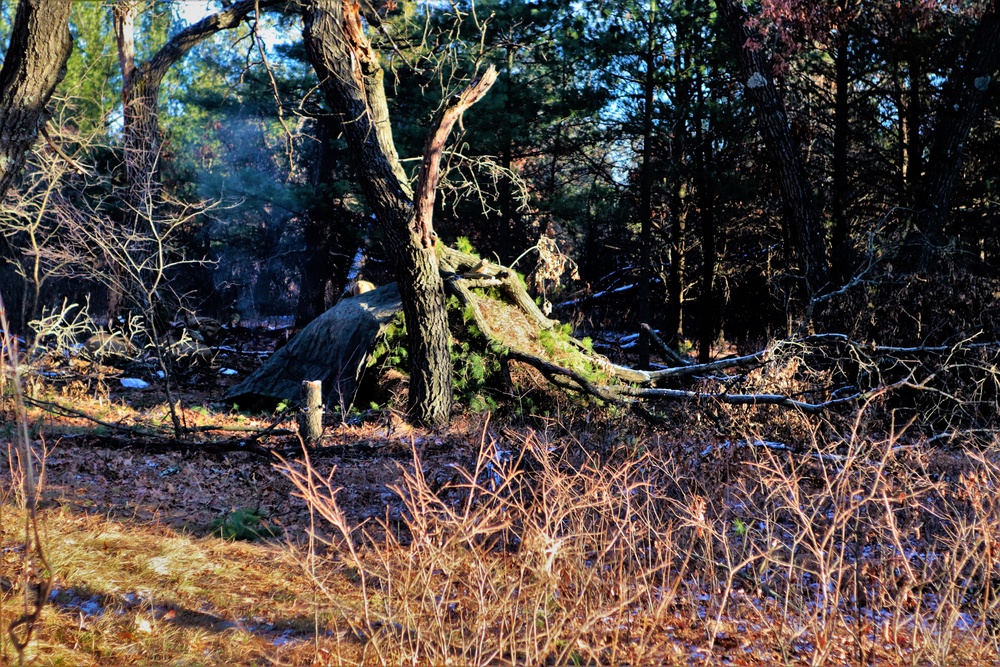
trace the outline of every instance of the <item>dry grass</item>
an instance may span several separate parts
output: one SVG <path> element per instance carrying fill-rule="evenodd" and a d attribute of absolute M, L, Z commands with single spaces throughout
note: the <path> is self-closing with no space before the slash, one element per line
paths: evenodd
<path fill-rule="evenodd" d="M 27 648 L 27 665 L 264 665 L 276 660 L 290 664 L 311 664 L 318 650 L 330 651 L 336 639 L 326 633 L 333 619 L 322 613 L 317 614 L 308 581 L 281 546 L 243 543 L 181 535 L 167 529 L 141 526 L 56 509 L 44 512 L 45 541 L 57 579 L 36 636 Z M 17 547 L 5 538 L 2 552 L 9 558 Z M 3 644 L 0 661 L 12 659 L 9 643 Z"/>
<path fill-rule="evenodd" d="M 317 515 L 337 532 L 322 558 L 316 549 L 304 559 L 327 608 L 343 614 L 364 646 L 365 664 L 644 664 L 693 661 L 708 664 L 843 664 L 980 665 L 1000 662 L 995 625 L 1000 619 L 1000 505 L 996 493 L 1000 472 L 994 452 L 940 456 L 892 437 L 870 441 L 857 432 L 835 445 L 815 441 L 797 453 L 750 445 L 725 445 L 701 452 L 696 462 L 624 447 L 602 457 L 573 450 L 572 444 L 528 432 L 511 452 L 499 441 L 485 438 L 477 463 L 454 484 L 431 488 L 418 457 L 394 490 L 406 503 L 398 522 L 387 516 L 376 528 L 351 526 L 338 507 L 336 485 L 304 463 L 287 465 L 285 470 Z M 357 580 L 364 605 L 348 608 L 328 583 L 345 574 Z"/>
<path fill-rule="evenodd" d="M 328 429 L 328 443 L 366 443 L 368 459 L 297 458 L 274 470 L 250 458 L 104 450 L 73 437 L 47 452 L 32 434 L 36 462 L 48 462 L 37 521 L 48 569 L 26 542 L 23 473 L 0 473 L 11 481 L 0 504 L 0 624 L 5 628 L 31 604 L 34 586 L 53 573 L 53 590 L 24 656 L 27 665 L 359 665 L 703 664 L 708 665 L 1000 665 L 1000 441 L 957 434 L 945 449 L 900 429 L 881 432 L 885 405 L 826 421 L 750 408 L 701 405 L 698 414 L 714 420 L 715 434 L 691 417 L 683 429 L 653 432 L 608 410 L 581 413 L 574 423 L 538 419 L 538 429 L 460 420 L 445 434 L 379 424 Z M 287 544 L 234 543 L 207 536 L 205 515 L 189 527 L 161 523 L 212 505 L 233 510 L 267 494 L 268 510 L 296 510 L 282 519 Z M 165 407 L 153 400 L 138 409 L 114 397 L 76 398 L 73 404 L 115 422 L 151 427 L 168 419 Z M 29 412 L 19 419 L 42 433 L 81 433 L 86 423 Z M 787 363 L 754 381 L 792 394 L 804 372 Z M 189 423 L 213 423 L 233 417 L 197 409 L 184 414 Z M 18 658 L 5 632 L 0 642 L 0 663 Z M 768 442 L 763 433 L 785 437 L 785 448 Z M 5 469 L 19 460 L 5 447 Z"/>
<path fill-rule="evenodd" d="M 359 523 L 357 510 L 346 516 L 336 502 L 343 475 L 317 462 L 289 462 L 283 469 L 314 510 L 312 536 L 286 544 L 236 543 L 181 533 L 143 521 L 81 514 L 72 503 L 53 504 L 39 514 L 42 538 L 55 578 L 53 593 L 26 655 L 27 664 L 101 665 L 218 664 L 489 664 L 982 665 L 1000 662 L 994 624 L 1000 619 L 1000 505 L 996 491 L 1000 476 L 996 451 L 942 451 L 897 437 L 871 438 L 857 432 L 833 443 L 816 438 L 796 452 L 772 449 L 760 443 L 666 444 L 656 436 L 609 432 L 583 446 L 566 431 L 494 428 L 484 423 L 476 457 L 432 466 L 417 444 L 427 436 L 412 432 L 412 463 L 400 466 L 381 519 Z M 22 512 L 8 502 L 3 508 L 2 563 L 4 578 L 22 566 Z M 4 588 L 4 625 L 20 610 L 22 588 Z M 15 658 L 5 638 L 4 659 Z"/>

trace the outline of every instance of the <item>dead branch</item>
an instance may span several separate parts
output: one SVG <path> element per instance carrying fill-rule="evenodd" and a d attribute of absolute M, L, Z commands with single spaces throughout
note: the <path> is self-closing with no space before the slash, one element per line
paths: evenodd
<path fill-rule="evenodd" d="M 536 355 L 508 347 L 507 358 L 527 364 L 539 370 L 547 380 L 561 389 L 581 392 L 595 397 L 608 403 L 631 409 L 648 421 L 656 423 L 662 422 L 636 402 L 626 400 L 616 395 L 612 389 L 594 385 L 581 374 L 573 370 L 559 366 Z M 472 293 L 466 279 L 462 275 L 454 274 L 445 282 L 463 306 L 470 311 L 477 326 L 488 338 L 498 344 L 504 345 L 493 333 L 492 329 L 480 310 L 475 297 Z"/>
<path fill-rule="evenodd" d="M 762 350 L 749 355 L 716 360 L 716 361 L 655 371 L 643 371 L 615 365 L 611 366 L 612 372 L 617 379 L 639 385 L 655 385 L 666 381 L 687 379 L 699 376 L 706 376 L 719 371 L 734 368 L 745 368 L 759 366 L 765 361 L 768 355 L 768 350 Z"/>
<path fill-rule="evenodd" d="M 145 438 L 159 439 L 164 438 L 165 433 L 102 420 L 87 413 L 58 403 L 25 397 L 25 403 L 49 413 L 60 416 L 81 418 L 119 433 Z M 248 441 L 255 441 L 265 436 L 284 436 L 295 435 L 295 431 L 275 428 L 286 417 L 282 416 L 277 421 L 262 429 L 254 427 L 224 426 L 208 425 L 182 428 L 182 433 L 200 433 L 213 431 L 247 433 L 251 433 L 252 437 Z M 194 443 L 186 442 L 186 446 L 197 447 Z"/>
<path fill-rule="evenodd" d="M 8 635 L 18 655 L 20 665 L 24 664 L 25 651 L 36 628 L 53 586 L 55 573 L 46 556 L 46 549 L 39 535 L 38 526 L 38 501 L 44 468 L 36 475 L 33 451 L 25 406 L 27 397 L 24 393 L 19 366 L 19 342 L 10 336 L 4 301 L 0 296 L 0 369 L 5 377 L 10 370 L 10 386 L 13 399 L 15 429 L 16 457 L 10 460 L 12 478 L 17 476 L 16 469 L 20 474 L 20 483 L 26 517 L 23 547 L 23 557 L 34 551 L 39 561 L 37 595 L 30 610 L 26 600 L 23 614 L 11 622 L 7 629 Z M 25 570 L 24 588 L 26 592 L 28 587 L 27 570 Z"/>
<path fill-rule="evenodd" d="M 80 163 L 65 153 L 49 134 L 46 123 L 42 123 L 38 130 L 45 140 L 48 146 L 73 169 L 76 173 L 88 176 L 92 176 L 96 173 L 88 167 Z"/>
<path fill-rule="evenodd" d="M 440 176 L 441 159 L 446 141 L 454 125 L 466 110 L 483 97 L 491 88 L 497 77 L 497 70 L 491 65 L 481 77 L 472 81 L 462 92 L 449 98 L 438 112 L 433 122 L 425 144 L 414 196 L 415 209 L 414 216 L 414 226 L 425 248 L 433 247 L 434 239 L 432 221 L 435 197 Z"/>
<path fill-rule="evenodd" d="M 640 327 L 658 347 L 663 355 L 677 366 L 682 367 L 695 365 L 690 360 L 686 359 L 675 351 L 646 323 L 641 323 Z"/>
<path fill-rule="evenodd" d="M 154 453 L 175 452 L 194 452 L 214 454 L 235 453 L 243 452 L 258 457 L 268 459 L 272 459 L 272 450 L 252 442 L 239 440 L 199 441 L 178 440 L 170 437 L 156 437 L 137 439 L 133 437 L 101 434 L 80 434 L 76 436 L 65 435 L 60 437 L 60 441 L 76 437 L 85 437 L 102 447 L 110 449 L 137 449 Z"/>
<path fill-rule="evenodd" d="M 105 421 L 79 410 L 53 402 L 25 397 L 25 403 L 41 410 L 58 416 L 83 418 L 91 422 L 115 431 L 143 437 L 160 437 L 164 435 L 158 432 Z"/>
<path fill-rule="evenodd" d="M 724 392 L 714 393 L 675 389 L 653 388 L 636 388 L 626 386 L 616 389 L 617 393 L 636 398 L 705 401 L 715 401 L 726 404 L 755 406 L 772 405 L 799 410 L 808 414 L 816 414 L 841 405 L 854 403 L 867 397 L 871 392 L 857 393 L 850 396 L 831 400 L 820 403 L 810 403 L 796 400 L 780 394 L 729 394 Z"/>

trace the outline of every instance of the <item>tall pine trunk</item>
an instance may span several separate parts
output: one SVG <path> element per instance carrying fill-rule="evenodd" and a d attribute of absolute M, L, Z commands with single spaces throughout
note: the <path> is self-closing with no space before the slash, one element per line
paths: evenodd
<path fill-rule="evenodd" d="M 113 7 L 113 18 L 122 77 L 123 126 L 122 131 L 126 181 L 124 198 L 126 207 L 123 224 L 126 230 L 146 230 L 157 223 L 155 213 L 161 202 L 160 166 L 162 141 L 159 119 L 159 92 L 161 84 L 168 71 L 196 45 L 220 31 L 235 28 L 252 12 L 278 4 L 278 0 L 240 0 L 177 33 L 149 59 L 140 64 L 136 63 L 135 25 L 140 3 L 136 0 L 119 0 Z M 111 288 L 108 299 L 108 315 L 113 317 L 128 295 Z M 157 304 L 142 304 L 152 311 Z M 115 280 L 120 286 L 124 281 Z"/>
<path fill-rule="evenodd" d="M 782 196 L 785 214 L 796 257 L 800 263 L 808 294 L 815 294 L 825 289 L 828 281 L 826 250 L 821 217 L 798 149 L 793 139 L 784 107 L 773 80 L 773 66 L 770 58 L 766 56 L 761 36 L 748 26 L 748 13 L 742 0 L 716 0 L 716 6 L 729 35 L 729 42 L 738 55 L 745 93 L 753 104 L 770 163 L 775 173 Z"/>
<path fill-rule="evenodd" d="M 848 165 L 850 122 L 850 102 L 848 94 L 850 82 L 850 34 L 848 25 L 840 25 L 835 47 L 834 151 L 833 158 L 833 203 L 832 262 L 835 281 L 840 285 L 846 284 L 853 275 L 854 271 L 850 240 L 850 222 L 848 218 L 848 207 L 850 195 L 850 185 Z"/>
<path fill-rule="evenodd" d="M 655 31 L 656 11 L 654 6 L 649 16 L 646 49 L 643 55 L 644 66 L 642 128 L 642 152 L 641 156 L 638 211 L 640 224 L 639 273 L 639 292 L 638 315 L 641 324 L 650 324 L 651 304 L 652 257 L 651 253 L 652 243 L 653 204 L 652 199 L 653 170 L 652 159 L 653 125 L 653 104 L 656 84 L 654 71 L 655 49 Z M 650 343 L 648 334 L 641 330 L 638 348 L 638 369 L 648 369 L 650 360 Z"/>

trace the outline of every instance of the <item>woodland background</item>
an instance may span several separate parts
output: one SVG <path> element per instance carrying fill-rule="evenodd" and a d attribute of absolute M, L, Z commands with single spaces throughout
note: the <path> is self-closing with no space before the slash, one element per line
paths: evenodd
<path fill-rule="evenodd" d="M 647 321 L 671 344 L 692 347 L 704 361 L 726 340 L 747 351 L 804 326 L 880 342 L 940 344 L 980 332 L 995 340 L 997 126 L 997 87 L 985 84 L 979 105 L 967 110 L 962 77 L 993 14 L 985 2 L 766 2 L 752 7 L 752 25 L 763 41 L 748 49 L 728 32 L 713 3 L 692 0 L 672 3 L 485 2 L 476 5 L 409 3 L 380 9 L 387 16 L 370 35 L 385 60 L 392 121 L 399 154 L 414 170 L 434 109 L 476 69 L 494 63 L 500 75 L 492 91 L 468 113 L 450 152 L 435 227 L 446 243 L 464 235 L 480 253 L 530 273 L 535 294 L 554 304 L 554 315 L 587 332 L 608 328 L 634 332 Z M 207 208 L 171 230 L 170 249 L 184 262 L 169 270 L 171 318 L 181 306 L 207 316 L 253 321 L 291 315 L 302 325 L 336 302 L 359 247 L 371 258 L 364 275 L 378 284 L 392 279 L 335 119 L 326 111 L 301 45 L 297 9 L 283 5 L 202 42 L 165 72 L 160 94 L 161 149 L 156 160 L 165 193 L 179 206 Z M 122 74 L 108 5 L 75 2 L 72 18 L 75 46 L 51 109 L 48 133 L 67 156 L 94 169 L 78 174 L 42 143 L 5 215 L 3 293 L 16 330 L 61 304 L 91 298 L 91 314 L 106 315 L 109 295 L 103 258 L 60 246 L 72 226 L 103 223 L 111 235 L 126 204 L 122 122 Z M 793 144 L 784 155 L 768 152 L 739 61 L 741 49 L 767 56 Z M 203 10 L 197 3 L 153 3 L 135 13 L 136 62 L 142 64 Z M 802 173 L 812 211 L 790 212 L 781 186 L 785 158 Z M 559 277 L 530 251 L 541 239 L 576 264 L 579 272 Z M 953 185 L 943 222 L 927 221 L 925 213 L 941 177 Z M 806 275 L 801 226 L 816 226 L 821 264 Z M 958 113 L 971 113 L 971 129 L 956 161 L 946 156 Z M 66 206 L 87 212 L 59 217 Z M 14 5 L 3 8 L 8 27 Z"/>

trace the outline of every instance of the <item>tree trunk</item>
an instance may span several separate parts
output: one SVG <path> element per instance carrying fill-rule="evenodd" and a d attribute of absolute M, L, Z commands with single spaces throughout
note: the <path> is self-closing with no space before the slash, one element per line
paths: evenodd
<path fill-rule="evenodd" d="M 854 274 L 850 240 L 850 225 L 848 217 L 848 204 L 850 196 L 850 187 L 848 165 L 848 157 L 850 125 L 850 101 L 848 96 L 850 61 L 849 47 L 850 39 L 847 24 L 839 26 L 835 49 L 835 83 L 833 181 L 833 223 L 832 236 L 833 274 L 838 285 L 845 285 Z"/>
<path fill-rule="evenodd" d="M 686 232 L 689 203 L 688 187 L 680 168 L 682 157 L 679 153 L 675 158 L 675 165 L 677 182 L 673 185 L 671 221 L 669 243 L 669 265 L 667 273 L 666 298 L 666 308 L 664 328 L 666 343 L 673 349 L 677 349 L 683 337 L 683 304 L 685 273 L 685 254 Z M 683 143 L 676 136 L 674 144 Z"/>
<path fill-rule="evenodd" d="M 4 196 L 23 168 L 26 153 L 34 142 L 44 119 L 45 106 L 65 72 L 65 68 L 72 46 L 68 25 L 72 4 L 71 0 L 20 0 L 0 76 L 0 199 Z"/>
<path fill-rule="evenodd" d="M 653 169 L 652 160 L 653 124 L 653 105 L 655 89 L 655 30 L 656 12 L 654 6 L 648 19 L 646 49 L 643 55 L 644 66 L 642 128 L 642 150 L 640 170 L 639 213 L 640 222 L 639 275 L 639 292 L 638 315 L 640 324 L 650 324 L 650 312 L 652 268 L 651 256 L 653 207 L 652 198 Z M 640 331 L 637 368 L 648 370 L 650 358 L 650 343 L 648 334 L 644 331 Z"/>
<path fill-rule="evenodd" d="M 432 215 L 443 144 L 461 113 L 487 91 L 497 74 L 492 69 L 460 95 L 447 100 L 427 138 L 416 193 L 411 191 L 394 146 L 383 82 L 384 73 L 362 27 L 359 5 L 349 0 L 311 0 L 304 9 L 303 37 L 309 59 L 319 78 L 328 106 L 340 117 L 368 205 L 372 210 L 385 238 L 399 284 L 407 326 L 411 372 L 409 392 L 409 419 L 428 425 L 443 425 L 449 421 L 452 400 L 450 340 L 442 279 L 439 272 Z"/>
<path fill-rule="evenodd" d="M 499 156 L 505 176 L 498 181 L 498 197 L 501 221 L 499 226 L 505 233 L 497 244 L 502 261 L 508 265 L 514 262 L 519 252 L 515 245 L 515 241 L 518 237 L 518 225 L 514 208 L 513 182 L 505 174 L 510 174 L 513 168 L 513 154 L 514 146 L 512 121 L 506 117 L 514 111 L 511 107 L 512 81 L 511 72 L 514 66 L 514 48 L 508 47 L 503 76 L 503 87 L 505 91 L 503 111 L 505 120 L 500 131 L 502 149 Z"/>
<path fill-rule="evenodd" d="M 922 193 L 919 217 L 923 243 L 921 266 L 925 266 L 944 242 L 944 232 L 951 210 L 951 199 L 959 178 L 964 156 L 965 143 L 974 123 L 979 116 L 991 84 L 1000 64 L 1000 0 L 991 0 L 981 19 L 968 54 L 952 73 L 947 83 L 935 125 L 934 139 L 927 164 L 928 170 Z"/>
<path fill-rule="evenodd" d="M 703 87 L 699 78 L 696 82 L 697 92 L 696 114 L 695 119 L 697 150 L 697 180 L 696 192 L 698 203 L 698 218 L 702 241 L 702 264 L 700 274 L 700 318 L 699 363 L 708 363 L 711 359 L 711 349 L 719 330 L 719 314 L 715 286 L 715 271 L 717 259 L 717 228 L 715 215 L 714 156 L 712 141 L 713 115 L 712 107 L 708 108 L 708 133 L 704 127 L 703 112 L 706 108 L 703 96 Z"/>
<path fill-rule="evenodd" d="M 919 192 L 923 169 L 923 144 L 921 129 L 924 113 L 922 105 L 923 77 L 920 52 L 914 52 L 909 59 L 907 73 L 908 86 L 906 91 L 905 118 L 902 125 L 905 143 L 905 160 L 903 164 L 903 179 L 908 200 L 907 205 L 914 207 L 918 206 Z"/>
<path fill-rule="evenodd" d="M 772 168 L 775 170 L 796 255 L 802 267 L 808 294 L 814 294 L 823 290 L 828 282 L 826 251 L 820 215 L 797 148 L 793 140 L 785 111 L 772 77 L 773 66 L 769 58 L 765 56 L 763 42 L 759 34 L 747 26 L 748 14 L 742 0 L 716 0 L 717 9 L 729 33 L 729 42 L 738 54 L 744 80 L 744 91 L 753 104 Z"/>

